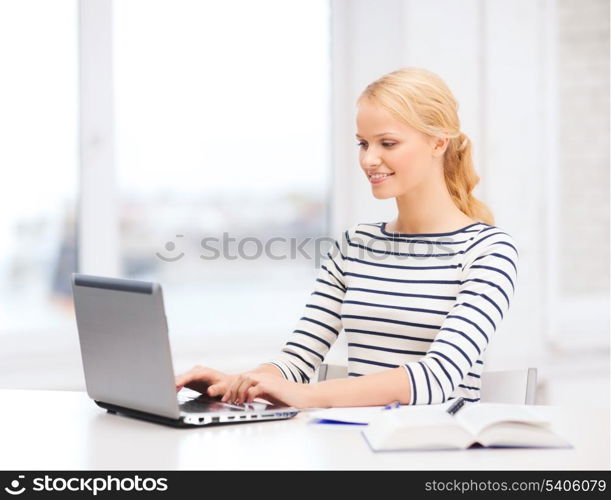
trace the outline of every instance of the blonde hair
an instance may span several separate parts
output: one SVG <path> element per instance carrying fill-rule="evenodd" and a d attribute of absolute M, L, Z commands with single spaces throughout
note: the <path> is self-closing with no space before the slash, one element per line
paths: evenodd
<path fill-rule="evenodd" d="M 357 102 L 366 97 L 372 100 L 390 113 L 398 120 L 430 136 L 450 139 L 444 155 L 444 175 L 446 184 L 455 204 L 463 213 L 476 220 L 489 224 L 494 224 L 494 216 L 486 204 L 476 198 L 471 194 L 480 179 L 475 170 L 472 157 L 472 145 L 470 139 L 460 131 L 460 124 L 457 111 L 458 103 L 444 81 L 433 72 L 421 68 L 405 67 L 387 74 L 368 85 L 359 97 Z"/>

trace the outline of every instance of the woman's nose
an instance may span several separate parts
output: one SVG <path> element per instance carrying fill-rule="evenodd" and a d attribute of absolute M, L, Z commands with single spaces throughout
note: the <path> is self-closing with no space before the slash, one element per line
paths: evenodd
<path fill-rule="evenodd" d="M 363 160 L 369 164 L 374 164 L 379 163 L 379 159 L 382 151 L 376 144 L 368 145 L 368 147 L 361 150 L 363 157 L 362 155 Z"/>
<path fill-rule="evenodd" d="M 377 153 L 372 153 L 366 152 L 363 158 L 362 159 L 362 164 L 364 168 L 369 169 L 375 168 L 380 165 L 380 160 L 379 155 L 375 154 Z"/>

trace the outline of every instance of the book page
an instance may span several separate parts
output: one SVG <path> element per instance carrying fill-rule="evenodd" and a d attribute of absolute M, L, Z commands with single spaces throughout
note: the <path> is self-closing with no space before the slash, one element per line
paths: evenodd
<path fill-rule="evenodd" d="M 492 403 L 472 403 L 465 406 L 455 414 L 454 418 L 472 434 L 477 436 L 487 427 L 504 422 L 516 422 L 529 425 L 543 427 L 549 426 L 549 421 L 536 413 L 536 411 L 524 405 Z"/>
<path fill-rule="evenodd" d="M 407 406 L 394 410 L 389 410 L 401 421 L 403 425 L 410 426 L 427 427 L 446 426 L 453 427 L 462 426 L 456 421 L 453 416 L 446 412 L 444 406 L 440 405 L 415 405 L 413 406 Z"/>
<path fill-rule="evenodd" d="M 494 424 L 482 430 L 478 438 L 478 442 L 484 446 L 511 447 L 569 447 L 572 445 L 563 438 L 553 432 L 551 428 L 547 427 L 542 427 L 529 424 L 511 422 Z"/>
<path fill-rule="evenodd" d="M 439 409 L 424 406 L 402 408 L 398 410 L 386 411 L 371 421 L 368 427 L 364 428 L 363 434 L 372 448 L 376 450 L 405 450 L 462 449 L 467 448 L 476 441 L 474 437 L 449 414 Z"/>

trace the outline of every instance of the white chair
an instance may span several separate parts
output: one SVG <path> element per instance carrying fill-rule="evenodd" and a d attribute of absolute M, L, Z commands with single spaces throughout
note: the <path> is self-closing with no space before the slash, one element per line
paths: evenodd
<path fill-rule="evenodd" d="M 514 370 L 484 371 L 481 375 L 480 401 L 485 402 L 493 402 L 513 404 L 526 404 L 531 405 L 535 404 L 536 398 L 537 368 L 526 368 Z"/>
<path fill-rule="evenodd" d="M 535 404 L 536 396 L 536 390 L 537 368 L 527 368 L 515 370 L 484 371 L 481 376 L 480 402 L 489 402 L 513 404 Z M 347 377 L 347 367 L 342 365 L 321 364 L 319 368 L 318 377 L 318 382 L 338 378 L 343 378 Z"/>

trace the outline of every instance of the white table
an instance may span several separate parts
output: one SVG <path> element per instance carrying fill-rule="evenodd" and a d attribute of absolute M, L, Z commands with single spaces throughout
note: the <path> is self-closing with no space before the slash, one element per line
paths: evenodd
<path fill-rule="evenodd" d="M 0 430 L 0 470 L 125 470 L 274 469 L 292 470 L 315 469 L 332 470 L 359 469 L 520 470 L 524 469 L 559 470 L 609 469 L 609 408 L 599 408 L 535 406 L 536 410 L 552 419 L 553 427 L 575 445 L 573 449 L 490 449 L 480 448 L 461 451 L 415 452 L 372 452 L 361 433 L 362 426 L 324 425 L 311 423 L 306 410 L 290 420 L 183 429 L 178 429 L 107 413 L 92 402 L 84 392 L 23 390 L 0 390 L 1 425 Z"/>

